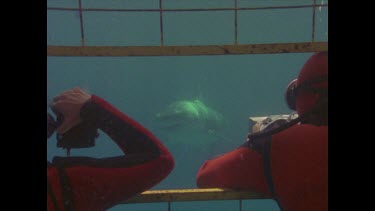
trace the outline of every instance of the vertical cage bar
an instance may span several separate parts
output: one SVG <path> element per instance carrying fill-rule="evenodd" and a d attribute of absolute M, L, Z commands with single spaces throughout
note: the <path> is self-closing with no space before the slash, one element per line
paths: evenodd
<path fill-rule="evenodd" d="M 312 23 L 312 42 L 314 42 L 315 36 L 315 21 L 316 5 L 316 0 L 313 0 L 313 8 L 312 6 L 313 10 Z"/>
<path fill-rule="evenodd" d="M 237 0 L 234 0 L 235 12 L 235 45 L 239 44 L 238 43 L 238 9 Z"/>
<path fill-rule="evenodd" d="M 81 0 L 78 0 L 79 6 L 79 11 L 80 23 L 81 37 L 81 41 L 83 47 L 85 45 L 84 34 L 83 20 L 82 11 L 82 4 Z"/>
<path fill-rule="evenodd" d="M 239 211 L 242 211 L 242 200 L 240 198 L 239 203 Z"/>
<path fill-rule="evenodd" d="M 171 202 L 168 202 L 168 211 L 171 211 Z"/>
<path fill-rule="evenodd" d="M 165 45 L 164 44 L 163 28 L 163 18 L 162 14 L 163 14 L 162 4 L 162 0 L 159 0 L 160 17 L 160 30 L 161 42 L 161 46 Z"/>

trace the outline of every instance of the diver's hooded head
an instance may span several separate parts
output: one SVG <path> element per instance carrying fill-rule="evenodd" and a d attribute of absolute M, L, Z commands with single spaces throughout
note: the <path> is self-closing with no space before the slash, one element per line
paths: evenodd
<path fill-rule="evenodd" d="M 288 106 L 292 109 L 297 111 L 298 115 L 302 115 L 318 106 L 321 108 L 318 113 L 320 116 L 320 118 L 327 118 L 328 110 L 328 52 L 319 52 L 314 54 L 306 61 L 301 70 L 297 78 L 289 84 L 285 95 Z"/>

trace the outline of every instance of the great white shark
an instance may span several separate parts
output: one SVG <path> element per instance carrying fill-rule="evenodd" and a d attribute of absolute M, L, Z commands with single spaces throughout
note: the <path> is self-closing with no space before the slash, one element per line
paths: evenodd
<path fill-rule="evenodd" d="M 198 132 L 198 131 L 205 132 L 209 134 L 213 134 L 222 129 L 224 125 L 224 119 L 222 114 L 216 110 L 208 106 L 198 99 L 194 99 L 192 100 L 182 100 L 173 102 L 166 107 L 166 109 L 160 112 L 156 113 L 155 117 L 160 124 L 162 129 L 173 131 L 174 130 L 182 130 L 187 129 L 191 131 Z"/>
<path fill-rule="evenodd" d="M 175 158 L 176 167 L 174 172 L 185 172 L 183 173 L 173 173 L 168 177 L 173 178 L 178 180 L 191 181 L 192 184 L 195 184 L 195 175 L 199 168 L 206 159 L 212 156 L 216 155 L 222 151 L 222 146 L 230 140 L 224 136 L 225 132 L 226 121 L 222 113 L 212 107 L 207 105 L 201 100 L 197 98 L 191 99 L 176 100 L 165 106 L 160 112 L 156 112 L 154 115 L 156 122 L 158 136 L 168 148 Z"/>

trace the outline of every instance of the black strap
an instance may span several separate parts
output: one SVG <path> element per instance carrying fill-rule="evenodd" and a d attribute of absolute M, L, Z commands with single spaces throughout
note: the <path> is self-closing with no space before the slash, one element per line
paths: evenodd
<path fill-rule="evenodd" d="M 265 178 L 269 189 L 271 193 L 272 198 L 276 201 L 281 211 L 283 210 L 283 209 L 275 193 L 274 185 L 272 177 L 271 164 L 271 146 L 272 138 L 270 135 L 269 138 L 264 139 L 264 144 L 262 156 L 263 160 L 263 166 Z"/>
<path fill-rule="evenodd" d="M 73 196 L 72 189 L 69 182 L 68 177 L 64 168 L 60 166 L 58 166 L 56 167 L 59 174 L 60 181 L 62 193 L 63 202 L 65 211 L 74 211 Z"/>
<path fill-rule="evenodd" d="M 55 211 L 60 211 L 58 206 L 56 198 L 52 190 L 51 184 L 50 183 L 48 179 L 47 180 L 47 192 L 49 195 L 50 196 L 55 208 Z"/>

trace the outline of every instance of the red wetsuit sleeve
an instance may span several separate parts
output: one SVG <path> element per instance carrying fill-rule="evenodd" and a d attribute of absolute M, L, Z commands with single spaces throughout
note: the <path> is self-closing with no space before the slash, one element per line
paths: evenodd
<path fill-rule="evenodd" d="M 267 195 L 271 194 L 268 190 L 264 176 L 261 156 L 256 152 L 245 146 L 242 146 L 234 150 L 218 157 L 205 161 L 198 172 L 197 177 L 197 186 L 201 188 L 221 188 L 254 190 L 255 191 Z"/>
<path fill-rule="evenodd" d="M 95 210 L 105 210 L 123 201 L 156 185 L 170 173 L 174 166 L 174 161 L 170 153 L 154 135 L 138 123 L 118 110 L 103 99 L 93 95 L 90 101 L 84 105 L 81 111 L 81 116 L 84 121 L 92 121 L 116 143 L 126 155 L 107 158 L 71 157 L 55 157 L 52 164 L 64 167 L 73 193 L 73 203 L 76 210 L 84 211 Z M 51 183 L 60 183 L 53 176 L 57 177 L 56 170 L 51 166 L 48 171 L 48 178 Z M 59 199 L 60 193 L 56 193 L 56 198 Z"/>

